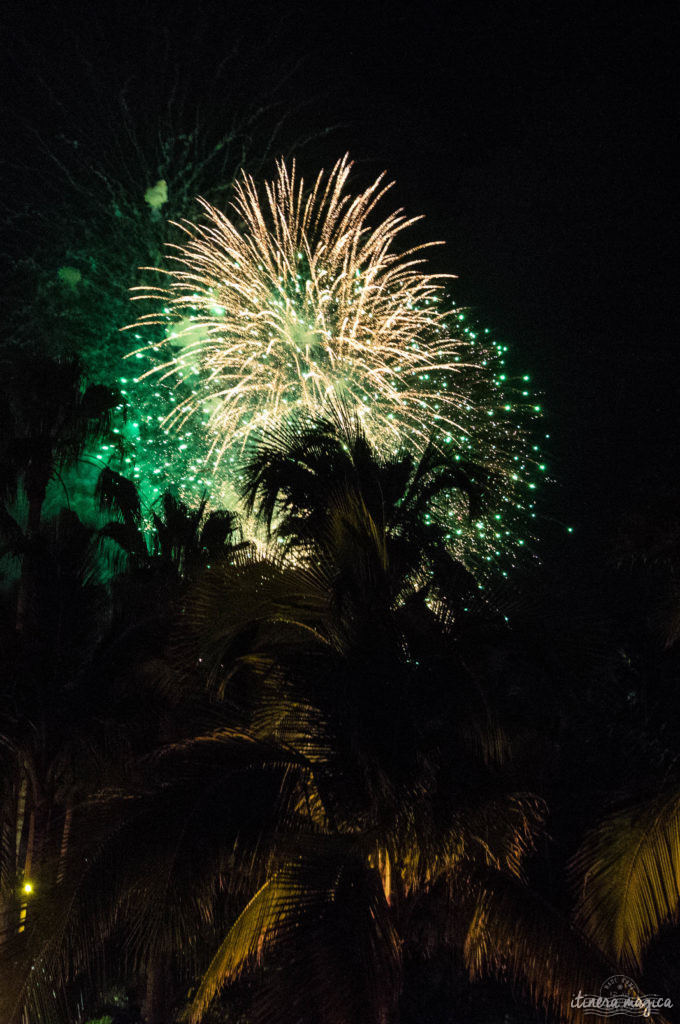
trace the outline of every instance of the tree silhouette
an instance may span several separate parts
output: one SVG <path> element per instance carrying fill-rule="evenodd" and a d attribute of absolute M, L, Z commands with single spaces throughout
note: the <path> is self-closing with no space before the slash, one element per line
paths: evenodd
<path fill-rule="evenodd" d="M 17 607 L 17 626 L 22 630 L 30 617 L 36 583 L 36 547 L 39 537 L 43 507 L 49 482 L 59 478 L 64 468 L 77 462 L 95 442 L 108 434 L 112 412 L 121 401 L 116 393 L 100 385 L 87 385 L 78 359 L 56 360 L 39 355 L 28 356 L 17 351 L 4 352 L 0 368 L 2 375 L 0 386 L 0 419 L 3 424 L 3 435 L 0 444 L 0 497 L 3 503 L 1 528 L 14 553 L 20 557 L 22 568 Z M 23 529 L 8 509 L 21 487 L 28 507 Z"/>

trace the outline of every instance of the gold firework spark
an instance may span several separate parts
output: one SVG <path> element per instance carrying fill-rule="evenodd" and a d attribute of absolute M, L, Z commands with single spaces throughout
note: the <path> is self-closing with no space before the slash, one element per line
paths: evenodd
<path fill-rule="evenodd" d="M 245 172 L 236 187 L 229 216 L 199 198 L 205 222 L 178 224 L 185 236 L 183 244 L 170 246 L 169 269 L 147 268 L 165 276 L 164 286 L 135 288 L 135 298 L 153 300 L 157 310 L 142 316 L 130 327 L 165 326 L 166 340 L 129 354 L 160 351 L 166 356 L 138 379 L 152 375 L 184 384 L 184 393 L 163 424 L 178 429 L 192 416 L 201 415 L 209 440 L 209 456 L 216 466 L 227 451 L 242 451 L 249 439 L 293 416 L 314 418 L 338 404 L 358 412 L 369 440 L 383 453 L 406 445 L 421 449 L 433 433 L 466 432 L 470 420 L 469 371 L 479 363 L 468 341 L 455 336 L 452 313 L 443 306 L 444 275 L 426 273 L 421 251 L 439 242 L 398 251 L 395 243 L 416 220 L 397 210 L 372 227 L 368 222 L 391 185 L 382 176 L 354 198 L 345 188 L 353 165 L 346 156 L 327 174 L 322 171 L 311 188 L 280 160 L 276 177 L 261 190 Z"/>

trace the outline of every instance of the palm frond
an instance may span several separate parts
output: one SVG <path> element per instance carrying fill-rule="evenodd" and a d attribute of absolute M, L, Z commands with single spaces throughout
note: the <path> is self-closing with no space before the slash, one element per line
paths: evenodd
<path fill-rule="evenodd" d="M 148 562 L 149 556 L 143 534 L 134 524 L 130 523 L 111 521 L 103 526 L 99 531 L 99 535 L 102 540 L 110 540 L 120 547 L 125 554 L 142 562 Z"/>
<path fill-rule="evenodd" d="M 665 924 L 677 918 L 680 901 L 680 789 L 672 785 L 658 796 L 630 805 L 611 814 L 589 833 L 573 862 L 572 869 L 579 888 L 578 919 L 586 932 L 613 960 L 640 970 L 644 952 L 649 943 Z"/>
<path fill-rule="evenodd" d="M 325 1018 L 348 1024 L 359 1019 L 378 1023 L 378 1010 L 393 1005 L 398 993 L 401 949 L 377 873 L 359 865 L 348 855 L 347 842 L 333 839 L 327 849 L 317 848 L 317 857 L 302 856 L 297 863 L 288 864 L 265 882 L 239 915 L 215 955 L 186 1014 L 191 1024 L 197 1024 L 220 989 L 256 963 L 280 965 L 263 979 L 264 989 L 255 1002 L 255 1018 L 259 1024 L 279 1023 L 284 1006 L 287 1019 L 314 1018 L 315 1006 Z"/>
<path fill-rule="evenodd" d="M 308 644 L 321 645 L 327 642 L 319 628 L 328 610 L 328 595 L 313 574 L 298 568 L 285 567 L 280 560 L 258 557 L 250 550 L 244 549 L 234 553 L 228 564 L 217 565 L 202 575 L 190 592 L 183 627 L 183 635 L 178 638 L 176 648 L 180 662 L 189 665 L 199 658 L 209 680 L 223 687 L 245 659 L 251 667 L 259 669 L 260 678 L 265 678 L 273 666 L 272 651 L 282 643 L 299 649 Z"/>
<path fill-rule="evenodd" d="M 617 973 L 616 966 L 610 961 L 557 911 L 532 890 L 509 876 L 499 872 L 489 874 L 478 893 L 476 905 L 470 921 L 464 948 L 464 956 L 471 978 L 476 981 L 489 975 L 511 983 L 519 995 L 544 1012 L 553 1023 L 582 1024 L 584 1010 L 576 1005 L 577 993 L 597 995 L 608 978 Z"/>
<path fill-rule="evenodd" d="M 104 467 L 98 477 L 95 488 L 95 498 L 101 511 L 118 515 L 124 524 L 132 529 L 141 527 L 141 501 L 136 485 L 130 480 L 108 467 Z"/>

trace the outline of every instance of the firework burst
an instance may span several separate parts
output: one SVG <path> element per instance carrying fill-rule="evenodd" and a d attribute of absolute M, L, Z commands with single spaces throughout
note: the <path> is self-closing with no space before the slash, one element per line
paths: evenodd
<path fill-rule="evenodd" d="M 210 454 L 217 464 L 225 452 L 244 447 L 252 436 L 292 415 L 315 417 L 337 402 L 357 410 L 369 439 L 382 451 L 408 443 L 423 447 L 437 425 L 444 431 L 466 431 L 467 373 L 475 361 L 469 342 L 452 333 L 453 317 L 442 308 L 444 277 L 423 271 L 422 246 L 397 252 L 394 246 L 402 232 L 415 222 L 398 210 L 371 228 L 369 218 L 389 187 L 382 176 L 355 198 L 345 188 L 352 164 L 344 157 L 327 176 L 322 171 L 311 189 L 280 161 L 276 179 L 259 192 L 254 180 L 245 174 L 235 189 L 232 219 L 201 199 L 205 224 L 181 223 L 186 242 L 171 247 L 171 268 L 157 271 L 168 279 L 165 287 L 136 288 L 138 298 L 155 300 L 161 309 L 142 316 L 134 327 L 162 324 L 168 332 L 161 348 L 169 356 L 146 373 L 191 383 L 191 389 L 167 416 L 166 426 L 180 428 L 190 417 L 201 414 L 211 441 Z"/>
<path fill-rule="evenodd" d="M 407 218 L 400 209 L 379 220 L 374 211 L 391 186 L 382 176 L 354 197 L 346 188 L 352 165 L 346 156 L 309 186 L 280 160 L 276 177 L 261 188 L 245 173 L 236 187 L 228 216 L 202 199 L 203 222 L 182 221 L 183 243 L 170 246 L 167 268 L 146 268 L 163 277 L 161 285 L 133 288 L 134 297 L 152 304 L 130 329 L 152 331 L 157 340 L 129 354 L 140 359 L 150 356 L 151 366 L 136 381 L 153 380 L 170 396 L 170 412 L 154 417 L 166 438 L 184 432 L 196 417 L 200 422 L 190 446 L 205 440 L 207 478 L 217 478 L 223 459 L 233 465 L 269 429 L 290 421 L 315 420 L 339 406 L 357 415 L 370 442 L 382 455 L 405 449 L 421 452 L 429 441 L 450 446 L 464 459 L 483 465 L 497 492 L 496 513 L 475 525 L 474 546 L 490 560 L 518 542 L 515 523 L 531 515 L 535 457 L 529 457 L 523 418 L 531 407 L 526 389 L 509 401 L 502 345 L 486 341 L 445 298 L 446 276 L 427 273 L 423 251 L 438 243 L 399 249 L 402 233 L 420 218 Z M 451 510 L 453 535 L 469 535 L 461 509 Z M 188 481 L 201 480 L 196 464 Z"/>

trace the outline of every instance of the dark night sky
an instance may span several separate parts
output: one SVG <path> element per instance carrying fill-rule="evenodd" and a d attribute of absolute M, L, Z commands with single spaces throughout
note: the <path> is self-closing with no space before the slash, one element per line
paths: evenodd
<path fill-rule="evenodd" d="M 73 121 L 87 98 L 81 66 L 88 59 L 113 89 L 134 72 L 141 97 L 163 80 L 157 65 L 168 38 L 169 63 L 181 66 L 191 95 L 199 99 L 216 60 L 238 44 L 241 92 L 263 95 L 297 62 L 297 68 L 278 93 L 283 102 L 302 104 L 290 122 L 301 135 L 332 124 L 337 129 L 302 150 L 302 164 L 312 172 L 349 148 L 365 178 L 384 168 L 399 182 L 394 197 L 411 212 L 427 214 L 422 236 L 447 240 L 437 268 L 457 272 L 456 300 L 477 307 L 483 319 L 510 343 L 518 372 L 530 371 L 543 394 L 552 440 L 552 470 L 560 485 L 547 501 L 568 520 L 585 523 L 644 489 L 653 492 L 669 483 L 679 466 L 677 357 L 672 312 L 677 259 L 672 197 L 674 31 L 669 4 L 632 8 L 606 0 L 585 6 L 564 2 L 421 3 L 408 6 L 360 3 L 237 6 L 184 1 L 163 3 L 59 4 L 49 13 L 31 4 L 9 14 L 4 36 L 6 106 L 37 123 L 53 114 L 35 72 L 58 84 Z M 229 109 L 229 97 L 210 97 L 213 108 Z M 22 145 L 10 131 L 11 145 Z"/>

